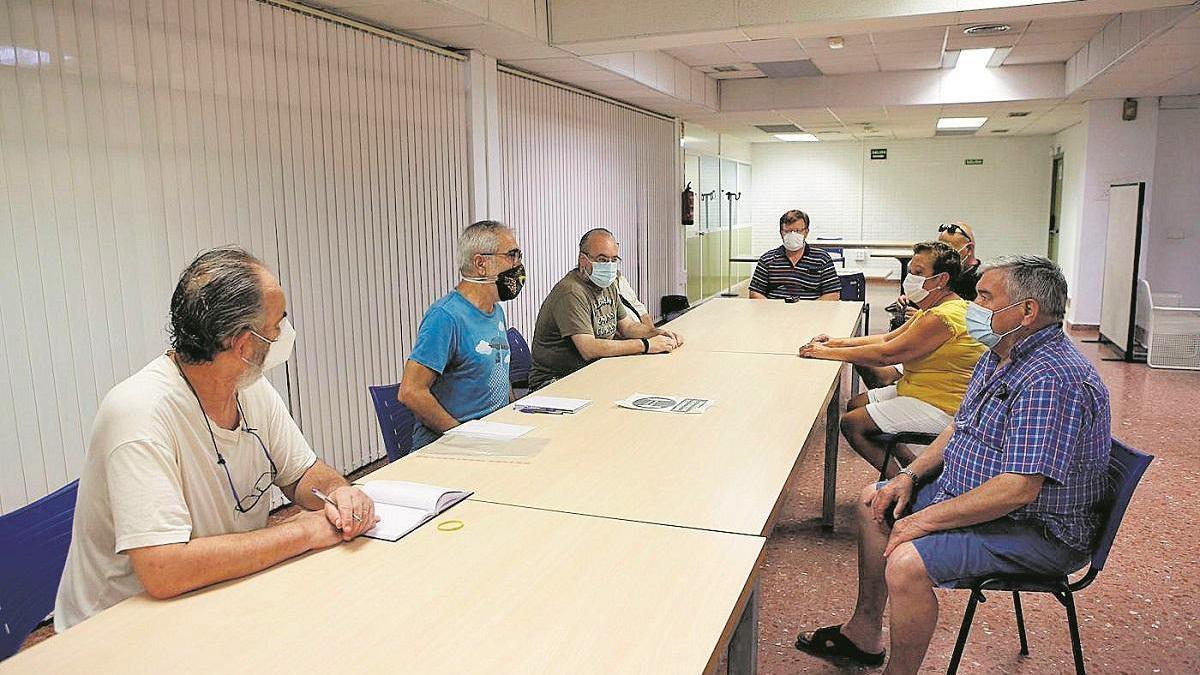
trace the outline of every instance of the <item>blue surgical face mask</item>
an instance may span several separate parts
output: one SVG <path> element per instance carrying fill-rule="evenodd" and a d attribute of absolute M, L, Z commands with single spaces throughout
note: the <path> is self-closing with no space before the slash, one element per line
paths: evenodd
<path fill-rule="evenodd" d="M 974 302 L 969 303 L 966 314 L 966 322 L 968 334 L 977 341 L 992 349 L 1006 336 L 1019 329 L 1021 324 L 1002 334 L 996 334 L 992 328 L 992 321 L 995 314 L 1021 304 L 1026 300 L 1022 300 L 996 310 L 991 310 L 983 307 Z"/>
<path fill-rule="evenodd" d="M 618 269 L 618 263 L 614 262 L 593 262 L 591 272 L 589 276 L 590 280 L 597 286 L 603 289 L 608 287 L 616 280 Z"/>

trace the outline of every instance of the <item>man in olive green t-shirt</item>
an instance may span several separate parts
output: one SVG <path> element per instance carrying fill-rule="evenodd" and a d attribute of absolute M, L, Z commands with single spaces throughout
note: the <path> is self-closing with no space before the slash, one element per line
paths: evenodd
<path fill-rule="evenodd" d="M 538 389 L 585 366 L 588 362 L 604 357 L 636 354 L 670 352 L 683 344 L 682 338 L 675 333 L 646 326 L 635 317 L 630 317 L 622 306 L 615 283 L 619 261 L 618 244 L 611 232 L 603 228 L 596 228 L 586 233 L 580 241 L 578 267 L 570 271 L 555 286 L 543 302 L 538 314 L 532 346 L 531 388 Z"/>

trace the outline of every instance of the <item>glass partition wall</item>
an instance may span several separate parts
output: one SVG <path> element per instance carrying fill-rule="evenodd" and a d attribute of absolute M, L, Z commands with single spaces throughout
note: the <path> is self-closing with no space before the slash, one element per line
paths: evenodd
<path fill-rule="evenodd" d="M 693 304 L 711 296 L 727 292 L 738 292 L 737 284 L 749 278 L 753 270 L 753 263 L 731 262 L 730 258 L 746 257 L 750 253 L 752 228 L 750 203 L 751 165 L 735 160 L 706 155 L 685 155 L 685 174 L 695 194 L 694 224 L 685 228 L 688 274 L 688 299 Z"/>

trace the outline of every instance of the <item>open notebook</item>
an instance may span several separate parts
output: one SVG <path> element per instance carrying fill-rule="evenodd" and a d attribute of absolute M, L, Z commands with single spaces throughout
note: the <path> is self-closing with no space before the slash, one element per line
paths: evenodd
<path fill-rule="evenodd" d="M 396 541 L 429 520 L 470 496 L 471 492 L 456 491 L 436 486 L 403 481 L 379 480 L 358 485 L 375 503 L 375 510 L 381 521 L 363 536 L 388 541 Z"/>

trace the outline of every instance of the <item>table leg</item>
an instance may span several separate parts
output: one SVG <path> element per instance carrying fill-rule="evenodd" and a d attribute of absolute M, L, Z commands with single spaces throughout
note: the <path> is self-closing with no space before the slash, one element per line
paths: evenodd
<path fill-rule="evenodd" d="M 824 482 L 822 512 L 823 525 L 827 528 L 833 529 L 836 503 L 838 446 L 840 430 L 840 377 L 839 377 L 827 407 L 826 445 L 825 452 Z"/>
<path fill-rule="evenodd" d="M 752 675 L 757 672 L 758 612 L 758 584 L 756 581 L 748 599 L 744 610 L 732 637 L 727 651 L 728 673 L 732 675 Z"/>

